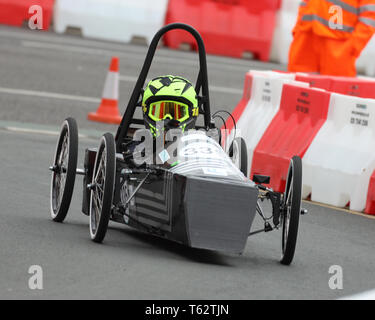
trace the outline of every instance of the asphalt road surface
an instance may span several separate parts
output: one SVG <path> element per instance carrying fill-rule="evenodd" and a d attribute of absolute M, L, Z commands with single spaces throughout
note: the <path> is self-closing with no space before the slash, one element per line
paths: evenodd
<path fill-rule="evenodd" d="M 121 68 L 120 104 L 123 111 L 143 61 L 146 50 L 143 46 L 110 43 L 4 27 L 0 27 L 0 284 L 0 299 L 101 299 L 106 298 L 121 299 L 335 299 L 366 291 L 375 288 L 375 262 L 374 239 L 375 219 L 361 215 L 304 202 L 309 214 L 301 218 L 299 238 L 294 263 L 288 267 L 279 265 L 281 232 L 273 232 L 249 238 L 245 253 L 241 256 L 191 249 L 135 231 L 125 226 L 112 223 L 103 244 L 95 244 L 89 239 L 88 218 L 80 213 L 81 204 L 82 180 L 77 178 L 73 201 L 65 224 L 51 222 L 49 210 L 50 167 L 60 124 L 69 115 L 77 119 L 81 135 L 79 161 L 81 167 L 84 148 L 97 146 L 99 136 L 106 131 L 115 132 L 117 127 L 86 121 L 87 113 L 97 109 L 111 56 L 119 55 Z M 252 61 L 209 56 L 208 65 L 213 109 L 233 110 L 241 95 L 245 71 L 251 68 L 262 69 L 284 68 L 280 66 Z M 179 74 L 195 81 L 197 74 L 196 54 L 162 49 L 158 53 L 150 77 L 162 74 Z M 43 273 L 43 290 L 29 289 L 29 267 L 41 266 Z M 329 284 L 335 283 L 332 277 L 341 275 L 336 270 L 342 270 L 342 289 L 331 290 Z"/>

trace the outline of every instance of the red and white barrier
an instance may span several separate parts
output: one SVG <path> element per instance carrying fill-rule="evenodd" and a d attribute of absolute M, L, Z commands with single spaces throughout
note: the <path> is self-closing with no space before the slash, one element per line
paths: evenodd
<path fill-rule="evenodd" d="M 257 173 L 271 176 L 270 187 L 279 192 L 284 191 L 289 162 L 293 155 L 300 155 L 303 163 L 303 199 L 311 196 L 311 200 L 339 207 L 349 206 L 352 210 L 375 214 L 375 156 L 373 152 L 375 145 L 375 99 L 360 98 L 352 95 L 367 95 L 373 86 L 373 82 L 366 79 L 343 78 L 314 76 L 308 80 L 297 75 L 303 82 L 293 80 L 296 74 L 260 71 L 251 71 L 246 74 L 243 98 L 234 110 L 233 115 L 237 122 L 237 136 L 244 138 L 247 145 L 250 173 L 250 177 Z M 310 84 L 348 93 L 347 95 L 334 93 L 320 88 L 309 87 Z M 234 139 L 234 129 L 225 141 L 227 146 Z M 233 129 L 230 119 L 226 126 Z"/>
<path fill-rule="evenodd" d="M 168 11 L 166 19 L 166 24 L 177 22 L 182 22 L 194 26 L 200 33 L 205 43 L 207 53 L 221 55 L 236 57 L 241 57 L 245 54 L 252 53 L 262 61 L 268 61 L 275 24 L 275 16 L 280 4 L 278 0 L 266 1 L 230 0 L 169 0 Z M 194 39 L 190 35 L 185 32 L 179 31 L 174 31 L 165 35 L 165 42 L 168 47 L 177 49 L 183 44 L 187 44 L 196 50 L 196 44 Z"/>
<path fill-rule="evenodd" d="M 247 76 L 251 78 L 251 88 L 247 88 L 250 92 L 249 99 L 246 104 L 241 100 L 234 111 L 233 116 L 238 119 L 236 124 L 237 130 L 232 132 L 227 140 L 226 145 L 230 145 L 230 142 L 234 139 L 234 135 L 242 137 L 246 141 L 248 160 L 248 167 L 250 171 L 252 163 L 254 151 L 259 141 L 262 137 L 267 128 L 278 111 L 280 106 L 281 95 L 284 84 L 292 84 L 307 87 L 308 83 L 298 82 L 294 81 L 294 74 L 285 74 L 273 72 L 250 71 Z M 231 120 L 228 120 L 228 127 L 231 123 Z"/>
<path fill-rule="evenodd" d="M 130 42 L 134 38 L 142 38 L 149 44 L 156 31 L 163 27 L 167 6 L 168 0 L 153 0 L 152 2 L 145 0 L 56 0 L 54 15 L 54 28 L 57 33 L 64 33 L 68 27 L 72 27 L 80 29 L 84 37 L 94 38 L 124 42 Z"/>
<path fill-rule="evenodd" d="M 350 202 L 350 210 L 363 211 L 366 206 L 367 192 L 371 175 L 375 169 L 375 99 L 364 99 L 332 93 L 327 120 L 324 124 L 305 154 L 303 160 L 303 198 L 311 194 L 311 200 L 328 204 L 339 207 L 344 207 Z"/>
<path fill-rule="evenodd" d="M 281 98 L 280 109 L 271 122 L 256 147 L 254 152 L 251 173 L 251 177 L 255 174 L 260 174 L 269 175 L 271 178 L 270 186 L 275 190 L 280 192 L 284 191 L 285 187 L 287 173 L 290 160 L 295 154 L 302 158 L 322 126 L 326 120 L 330 97 L 330 93 L 320 89 L 299 87 L 286 84 L 283 89 Z"/>

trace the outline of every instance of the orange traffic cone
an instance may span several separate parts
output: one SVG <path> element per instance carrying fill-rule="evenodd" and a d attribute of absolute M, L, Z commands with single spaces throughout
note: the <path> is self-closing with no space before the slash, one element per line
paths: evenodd
<path fill-rule="evenodd" d="M 107 76 L 102 96 L 102 100 L 100 105 L 96 112 L 90 112 L 88 115 L 88 119 L 94 121 L 107 123 L 112 124 L 120 124 L 122 118 L 120 114 L 118 106 L 119 88 L 119 57 L 112 57 L 111 64 Z"/>

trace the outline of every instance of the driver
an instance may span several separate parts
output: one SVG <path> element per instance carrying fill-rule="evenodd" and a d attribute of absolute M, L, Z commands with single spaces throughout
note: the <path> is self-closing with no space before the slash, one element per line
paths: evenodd
<path fill-rule="evenodd" d="M 159 137 L 162 132 L 165 134 L 169 129 L 180 129 L 184 132 L 195 127 L 196 120 L 199 113 L 198 101 L 196 92 L 191 82 L 184 78 L 170 75 L 166 75 L 155 78 L 149 82 L 144 92 L 142 102 L 143 117 L 146 128 L 150 130 L 154 138 Z"/>

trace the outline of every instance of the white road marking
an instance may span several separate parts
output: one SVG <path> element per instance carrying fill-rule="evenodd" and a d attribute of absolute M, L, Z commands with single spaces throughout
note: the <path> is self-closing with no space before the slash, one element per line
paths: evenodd
<path fill-rule="evenodd" d="M 129 59 L 140 60 L 142 63 L 145 59 L 145 54 L 141 53 L 129 52 L 124 51 L 118 48 L 114 50 L 110 50 L 72 45 L 47 42 L 35 41 L 21 40 L 21 46 L 40 49 L 40 48 L 60 51 L 78 53 L 94 55 L 109 56 L 117 55 L 117 56 Z M 194 60 L 178 57 L 155 55 L 155 61 L 166 63 L 168 64 L 175 63 L 178 65 L 182 65 L 191 67 L 193 66 L 199 68 L 198 58 Z M 224 63 L 209 61 L 207 63 L 210 67 L 219 69 L 224 70 L 228 70 L 233 71 L 234 69 L 242 71 L 246 71 L 250 69 L 250 66 L 237 64 Z M 274 68 L 273 64 L 270 68 Z"/>
<path fill-rule="evenodd" d="M 30 41 L 34 40 L 37 42 L 43 41 L 45 43 L 54 43 L 58 44 L 76 46 L 80 46 L 84 43 L 94 48 L 102 49 L 107 50 L 109 41 L 101 41 L 97 39 L 90 38 L 72 37 L 64 35 L 53 33 L 43 33 L 27 30 L 23 30 L 22 29 L 23 33 L 11 32 L 0 30 L 0 37 L 4 38 L 13 39 L 11 40 L 17 39 L 21 41 Z M 146 50 L 138 45 L 130 45 L 125 43 L 121 43 L 113 42 L 110 46 L 115 46 L 121 50 L 125 50 L 128 52 L 138 53 Z"/>
<path fill-rule="evenodd" d="M 0 93 L 12 94 L 17 95 L 34 96 L 38 97 L 49 98 L 76 101 L 94 103 L 100 103 L 101 99 L 97 98 L 81 96 L 64 94 L 49 92 L 30 90 L 19 89 L 9 88 L 0 87 Z"/>
<path fill-rule="evenodd" d="M 113 52 L 106 50 L 96 48 L 92 48 L 77 46 L 58 44 L 52 43 L 48 43 L 37 41 L 21 41 L 22 46 L 27 47 L 49 49 L 54 49 L 52 50 L 71 52 L 88 54 L 101 55 L 105 55 L 109 56 L 113 55 Z M 138 58 L 139 60 L 139 55 L 135 55 L 131 57 L 137 59 Z"/>
<path fill-rule="evenodd" d="M 242 95 L 242 90 L 233 88 L 229 88 L 217 86 L 212 86 L 210 85 L 209 89 L 210 91 L 224 93 L 238 95 Z M 137 77 L 122 75 L 120 75 L 120 81 L 131 82 L 135 84 L 138 78 Z M 146 79 L 146 83 L 151 80 L 152 79 Z"/>
<path fill-rule="evenodd" d="M 79 53 L 94 55 L 109 56 L 117 55 L 117 56 L 129 59 L 139 60 L 143 62 L 145 58 L 145 55 L 138 54 L 125 52 L 114 51 L 102 49 L 92 48 L 79 46 L 65 45 L 35 41 L 21 41 L 22 46 L 26 47 L 50 49 L 60 51 Z M 172 60 L 178 61 L 178 64 L 188 66 L 198 65 L 196 61 L 184 59 L 184 60 L 174 58 L 170 57 L 164 57 L 158 56 L 154 59 L 163 62 L 171 63 L 171 59 Z"/>
<path fill-rule="evenodd" d="M 222 87 L 218 86 L 210 86 L 210 88 L 208 88 L 212 91 L 216 91 L 216 92 L 232 94 L 237 95 L 242 95 L 243 93 L 243 91 L 239 89 L 231 88 Z"/>
<path fill-rule="evenodd" d="M 57 136 L 61 133 L 58 131 L 49 130 L 21 127 L 6 126 L 1 129 L 3 129 L 11 132 L 20 133 L 24 133 L 37 134 L 44 135 Z M 94 140 L 98 139 L 89 135 L 84 134 L 80 134 L 77 136 L 81 139 L 87 139 L 91 140 L 96 139 Z"/>
<path fill-rule="evenodd" d="M 38 129 L 22 128 L 18 127 L 14 127 L 8 126 L 10 127 L 5 127 L 3 128 L 9 131 L 24 133 L 33 133 L 45 135 L 51 135 L 58 136 L 59 134 L 59 132 L 58 131 L 54 131 Z"/>

